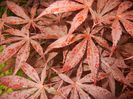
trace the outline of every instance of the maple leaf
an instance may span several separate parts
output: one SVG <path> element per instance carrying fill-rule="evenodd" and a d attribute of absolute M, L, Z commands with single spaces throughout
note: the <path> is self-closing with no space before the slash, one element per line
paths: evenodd
<path fill-rule="evenodd" d="M 5 23 L 14 25 L 25 24 L 30 24 L 30 25 L 34 27 L 32 28 L 38 27 L 36 28 L 40 28 L 39 25 L 36 24 L 37 21 L 39 21 L 35 18 L 36 14 L 37 7 L 37 3 L 32 6 L 34 7 L 32 7 L 30 12 L 31 16 L 29 17 L 25 12 L 23 8 L 14 3 L 15 2 L 9 1 L 7 0 L 7 6 L 13 13 L 17 15 L 18 16 L 10 16 L 6 17 L 4 21 L 5 21 Z"/>
<path fill-rule="evenodd" d="M 112 59 L 108 57 L 105 57 L 101 59 L 101 60 L 103 64 L 101 66 L 104 71 L 108 73 L 111 73 L 116 80 L 120 81 L 124 81 L 125 78 L 123 74 L 120 70 L 121 69 L 119 69 L 114 65 L 116 64 L 111 64 L 113 63 L 107 61 L 111 60 L 112 60 Z M 112 65 L 112 66 L 111 67 L 111 65 Z"/>
<path fill-rule="evenodd" d="M 85 99 L 89 97 L 90 98 L 92 97 L 90 96 L 91 94 L 94 98 L 99 99 L 105 99 L 103 98 L 107 99 L 105 98 L 111 99 L 115 98 L 109 91 L 103 88 L 96 86 L 92 84 L 88 84 L 86 83 L 90 82 L 88 83 L 93 82 L 93 77 L 89 74 L 90 75 L 85 75 L 83 78 L 81 77 L 82 73 L 82 64 L 80 64 L 79 68 L 78 68 L 75 80 L 73 80 L 66 75 L 61 73 L 60 73 L 54 69 L 53 69 L 63 81 L 67 83 L 68 85 L 61 87 L 58 91 L 58 95 L 56 95 L 55 94 L 54 99 L 58 99 L 60 98 L 62 99 L 63 97 L 73 99 Z M 70 93 L 70 98 L 69 96 Z"/>
<path fill-rule="evenodd" d="M 88 0 L 90 1 L 86 0 L 82 0 L 79 2 L 83 4 L 81 4 L 71 1 L 67 0 L 63 0 L 61 1 L 57 1 L 53 3 L 40 14 L 37 18 L 39 18 L 43 16 L 43 15 L 52 14 L 56 14 L 60 13 L 73 11 L 80 10 L 81 10 L 74 18 L 71 24 L 71 28 L 69 30 L 68 34 L 70 34 L 74 32 L 87 18 L 89 10 L 90 8 L 91 10 L 91 6 L 94 0 Z"/>
<path fill-rule="evenodd" d="M 39 95 L 40 97 L 40 99 L 48 99 L 47 94 L 46 96 L 46 92 L 49 88 L 47 84 L 44 84 L 44 80 L 45 80 L 47 75 L 46 74 L 46 67 L 42 70 L 41 77 L 40 79 L 39 76 L 36 71 L 33 67 L 26 63 L 25 62 L 22 66 L 22 69 L 27 76 L 31 78 L 31 80 L 29 80 L 23 77 L 13 75 L 9 76 L 1 77 L 0 79 L 0 83 L 5 85 L 11 88 L 15 89 L 17 90 L 9 94 L 4 94 L 0 96 L 1 99 L 8 99 L 13 98 L 11 99 L 16 98 L 14 99 L 18 98 L 22 99 L 26 98 L 31 99 L 38 99 Z"/>
<path fill-rule="evenodd" d="M 66 35 L 60 38 L 48 46 L 47 50 L 45 51 L 45 55 L 46 54 L 52 50 L 54 49 L 61 48 L 65 47 L 70 45 L 78 40 L 82 39 L 83 37 L 84 39 L 84 35 L 80 34 L 82 35 L 76 35 L 78 36 L 71 34 L 69 37 L 72 39 L 69 41 L 67 40 L 68 36 L 69 35 Z M 79 54 L 76 56 L 79 56 L 79 59 L 78 60 L 74 59 L 77 57 L 73 58 L 73 63 L 72 64 L 74 65 L 71 65 L 71 62 L 68 66 L 67 63 L 69 63 L 71 58 L 69 58 L 69 55 L 70 55 L 72 58 L 74 54 L 75 55 L 74 53 L 78 51 L 79 50 L 77 48 L 79 47 L 77 47 L 74 49 L 74 51 L 72 51 L 67 57 L 68 59 L 64 66 L 66 65 L 66 67 L 65 66 L 63 70 L 63 71 L 67 71 L 71 69 L 72 67 L 76 67 L 75 66 L 82 57 L 84 53 L 82 53 L 82 51 L 83 50 L 85 51 L 86 50 L 82 47 L 85 47 L 83 46 L 80 48 L 83 49 L 80 51 L 79 51 L 81 55 L 80 57 Z M 79 45 L 76 45 L 78 46 L 83 45 L 79 43 Z M 65 70 L 65 68 L 66 68 L 68 70 Z M 77 49 L 77 51 L 75 51 L 76 50 Z"/>
<path fill-rule="evenodd" d="M 133 25 L 132 21 L 133 19 L 132 2 L 128 0 L 49 0 L 45 1 L 41 0 L 32 0 L 24 1 L 20 2 L 20 0 L 6 0 L 1 4 L 3 9 L 7 8 L 10 10 L 4 11 L 2 10 L 2 16 L 0 19 L 0 46 L 4 45 L 4 49 L 0 52 L 0 63 L 7 65 L 1 69 L 2 73 L 0 79 L 0 83 L 8 87 L 13 89 L 13 92 L 8 94 L 2 91 L 2 96 L 0 94 L 0 99 L 19 99 L 66 99 L 113 99 L 117 98 L 119 99 L 132 97 L 133 79 L 132 80 L 133 73 L 132 68 L 133 62 L 131 52 L 132 54 L 132 43 Z M 4 76 L 9 71 L 10 67 L 15 65 L 13 75 Z M 15 73 L 20 69 L 22 70 L 24 75 L 19 76 Z M 10 17 L 10 12 L 13 13 Z M 113 54 L 115 49 L 116 53 Z M 24 8 L 28 8 L 27 10 Z M 116 49 L 117 45 L 118 49 Z"/>
<path fill-rule="evenodd" d="M 85 54 L 86 54 L 86 56 L 87 64 L 88 64 L 92 74 L 93 74 L 93 75 L 96 80 L 97 71 L 98 73 L 99 63 L 99 51 L 92 39 L 93 37 L 92 38 L 91 34 L 89 34 L 90 31 L 87 32 L 89 33 L 84 33 L 84 37 L 83 41 L 78 44 L 80 45 L 76 45 L 74 49 L 70 52 L 70 56 L 68 53 L 68 57 L 67 57 L 62 69 L 63 73 L 64 71 L 68 71 L 73 68 L 78 64 Z M 73 61 L 73 63 L 70 62 Z"/>
<path fill-rule="evenodd" d="M 14 74 L 16 74 L 16 73 L 20 68 L 22 63 L 27 61 L 28 58 L 30 53 L 30 43 L 32 46 L 36 51 L 39 55 L 43 56 L 43 49 L 40 44 L 41 43 L 39 43 L 36 41 L 34 40 L 39 38 L 37 37 L 41 35 L 41 38 L 39 39 L 44 39 L 48 37 L 41 34 L 39 35 L 35 35 L 30 37 L 29 35 L 29 31 L 27 29 L 28 26 L 26 26 L 22 28 L 21 31 L 16 29 L 9 29 L 5 31 L 12 35 L 17 37 L 13 37 L 5 40 L 1 42 L 1 44 L 5 43 L 6 45 L 6 43 L 15 42 L 17 41 L 17 43 L 12 44 L 8 46 L 8 47 L 4 49 L 3 53 L 0 54 L 1 58 L 0 59 L 0 63 L 2 63 L 6 61 L 10 58 L 15 54 L 17 53 L 16 62 L 16 64 Z"/>
<path fill-rule="evenodd" d="M 117 60 L 114 59 L 110 57 L 104 57 L 102 58 L 101 59 L 102 62 L 101 67 L 105 72 L 110 74 L 109 77 L 108 83 L 109 83 L 112 93 L 115 94 L 115 80 L 116 80 L 122 83 L 131 87 L 133 86 L 125 79 L 129 79 L 128 78 L 128 75 L 127 78 L 125 78 L 124 74 L 122 72 L 119 68 L 121 66 L 117 66 L 121 64 L 118 64 Z M 119 59 L 118 61 L 120 61 Z"/>
<path fill-rule="evenodd" d="M 102 0 L 97 0 L 97 4 L 96 7 L 97 5 L 96 9 L 91 9 L 90 12 L 92 16 L 94 22 L 94 26 L 98 24 L 104 23 L 105 24 L 110 24 L 111 23 L 110 20 L 112 20 L 114 18 L 115 12 L 114 8 L 115 8 L 120 4 L 120 0 L 104 0 L 100 1 Z"/>
<path fill-rule="evenodd" d="M 126 10 L 129 9 L 131 6 L 132 8 L 133 3 L 129 1 L 124 1 L 126 2 L 123 2 L 119 5 L 118 10 L 117 10 L 115 19 L 112 25 L 112 34 L 111 32 L 113 44 L 112 50 L 114 51 L 115 47 L 116 47 L 119 40 L 122 34 L 123 29 L 122 28 L 121 23 L 122 23 L 126 31 L 132 36 L 133 36 L 133 31 L 132 33 L 133 29 L 133 23 L 129 20 L 132 20 L 133 19 L 132 15 L 133 11 L 132 10 L 128 11 Z"/>
<path fill-rule="evenodd" d="M 68 39 L 67 41 L 68 35 L 64 36 L 65 37 L 60 38 L 54 42 L 50 45 L 48 47 L 46 51 L 45 50 L 45 54 L 46 54 L 50 51 L 54 49 L 60 48 L 68 46 L 76 41 L 79 41 L 81 39 L 83 40 L 77 44 L 71 51 L 69 51 L 64 61 L 64 64 L 62 69 L 60 70 L 63 72 L 67 72 L 73 68 L 80 62 L 83 57 L 84 56 L 88 56 L 86 57 L 87 63 L 88 64 L 95 79 L 96 81 L 96 76 L 98 71 L 99 65 L 99 53 L 98 49 L 94 43 L 93 38 L 97 40 L 102 46 L 108 47 L 108 43 L 103 39 L 99 38 L 101 37 L 94 36 L 93 34 L 89 34 L 85 33 L 83 34 L 79 34 L 73 38 L 73 34 L 69 35 L 70 39 L 70 42 Z M 90 32 L 89 30 L 88 33 Z"/>

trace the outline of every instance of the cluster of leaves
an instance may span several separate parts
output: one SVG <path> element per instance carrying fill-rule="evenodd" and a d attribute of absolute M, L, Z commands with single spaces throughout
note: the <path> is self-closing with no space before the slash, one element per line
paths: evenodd
<path fill-rule="evenodd" d="M 0 19 L 0 45 L 4 47 L 3 51 L 0 54 L 0 64 L 6 63 L 7 64 L 1 71 L 13 69 L 13 73 L 11 75 L 5 76 L 0 77 L 0 84 L 1 84 L 13 89 L 14 91 L 10 93 L 3 93 L 0 97 L 0 99 L 69 99 L 116 99 L 114 98 L 123 99 L 130 99 L 133 95 L 133 63 L 133 38 L 132 40 L 133 32 L 133 2 L 128 0 L 46 0 L 29 0 L 22 2 L 18 2 L 22 0 L 4 0 L 1 5 L 5 7 L 4 13 Z M 20 76 L 16 74 L 21 70 L 25 73 Z M 8 14 L 9 11 L 12 12 L 12 16 Z"/>

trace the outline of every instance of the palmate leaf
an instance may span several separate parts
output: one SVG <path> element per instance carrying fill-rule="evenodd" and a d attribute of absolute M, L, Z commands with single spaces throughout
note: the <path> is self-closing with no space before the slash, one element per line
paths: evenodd
<path fill-rule="evenodd" d="M 39 18 L 45 15 L 50 14 L 56 14 L 60 13 L 73 11 L 80 10 L 81 10 L 74 18 L 71 24 L 71 27 L 68 33 L 69 34 L 73 33 L 80 25 L 84 22 L 88 15 L 89 9 L 91 9 L 91 6 L 94 0 L 89 0 L 91 1 L 85 0 L 80 2 L 80 3 L 82 2 L 84 3 L 80 4 L 79 3 L 67 0 L 63 0 L 61 1 L 57 1 L 53 3 L 40 14 L 37 18 Z"/>
<path fill-rule="evenodd" d="M 14 71 L 13 75 L 3 77 L 3 72 L 0 76 L 0 84 L 6 85 L 8 87 L 12 88 L 14 91 L 10 94 L 2 92 L 0 99 L 59 99 L 105 99 L 126 98 L 132 94 L 133 75 L 132 68 L 132 55 L 129 54 L 132 52 L 132 37 L 133 26 L 132 21 L 133 19 L 132 2 L 128 0 L 45 0 L 47 1 L 39 0 L 29 0 L 22 3 L 18 0 L 15 1 L 7 0 L 0 4 L 9 10 L 5 11 L 0 19 L 0 45 L 4 46 L 4 50 L 0 54 L 0 63 L 6 63 L 6 67 L 2 70 L 6 70 L 13 66 Z M 20 68 L 25 74 L 25 75 L 18 76 L 17 72 Z M 8 62 L 10 58 L 13 58 L 13 63 Z M 8 16 L 8 11 L 12 12 L 13 14 Z M 126 44 L 129 47 L 122 47 Z M 115 54 L 112 54 L 115 49 L 116 51 Z M 123 59 L 128 56 L 130 58 Z M 131 45 L 128 45 L 129 41 Z M 53 69 L 56 72 L 52 72 Z M 110 53 L 112 56 L 109 57 Z M 116 50 L 116 48 L 117 44 L 118 46 Z M 1 95 L 1 89 L 0 92 Z"/>
<path fill-rule="evenodd" d="M 76 75 L 76 80 L 81 83 L 94 82 L 95 82 L 94 75 L 93 73 L 86 74 L 83 78 L 81 78 L 82 76 L 83 71 L 84 73 L 83 69 L 83 65 L 81 62 L 80 65 L 78 68 Z M 108 74 L 107 74 L 100 72 L 97 74 L 97 81 L 99 81 L 108 77 Z"/>
<path fill-rule="evenodd" d="M 29 17 L 27 16 L 22 8 L 14 3 L 10 1 L 7 1 L 7 5 L 9 9 L 11 9 L 12 12 L 16 14 L 16 15 L 25 19 L 29 19 Z"/>
<path fill-rule="evenodd" d="M 101 66 L 103 70 L 107 73 L 111 73 L 111 74 L 114 78 L 115 80 L 120 81 L 124 83 L 125 78 L 123 74 L 118 67 L 115 66 L 115 64 L 112 64 L 112 67 L 111 64 L 107 61 L 111 60 L 111 58 L 105 57 L 101 59 L 101 60 L 103 64 Z"/>
<path fill-rule="evenodd" d="M 83 86 L 81 85 L 82 88 L 88 92 L 96 99 L 117 99 L 113 96 L 115 95 L 112 95 L 112 93 L 105 89 L 94 85 L 88 85 L 84 84 Z"/>
<path fill-rule="evenodd" d="M 117 93 L 115 91 L 116 89 L 115 82 L 116 84 L 115 80 L 119 82 L 129 86 L 132 87 L 131 83 L 129 80 L 128 82 L 122 71 L 118 68 L 119 66 L 118 67 L 119 63 L 115 60 L 111 60 L 113 59 L 108 57 L 103 57 L 102 59 L 101 57 L 102 65 L 101 63 L 101 68 L 107 73 L 109 73 L 108 82 L 108 83 L 113 94 Z M 114 62 L 111 62 L 112 61 Z"/>
<path fill-rule="evenodd" d="M 98 24 L 104 23 L 105 24 L 111 24 L 110 20 L 113 20 L 111 19 L 115 16 L 115 12 L 116 13 L 114 9 L 120 4 L 120 0 L 104 0 L 100 1 L 102 0 L 97 0 L 97 8 L 95 9 L 90 10 L 94 23 L 94 26 Z"/>
<path fill-rule="evenodd" d="M 83 77 L 84 78 L 80 77 L 82 76 L 78 77 L 80 72 L 82 75 L 81 71 L 82 73 L 82 65 L 80 65 L 79 69 L 78 67 L 77 77 L 75 77 L 79 79 L 73 80 L 66 75 L 64 74 L 59 73 L 59 72 L 55 70 L 53 71 L 56 71 L 56 72 L 63 81 L 68 83 L 68 85 L 61 87 L 59 91 L 62 94 L 60 95 L 56 95 L 55 94 L 54 99 L 58 99 L 60 97 L 62 99 L 64 97 L 72 99 L 86 99 L 88 97 L 92 98 L 88 95 L 91 94 L 94 98 L 99 99 L 107 99 L 105 98 L 111 99 L 115 98 L 109 91 L 105 89 L 92 84 L 86 84 L 84 83 L 92 81 L 87 79 L 91 79 L 93 78 L 88 78 L 92 76 L 87 76 L 85 79 L 87 80 L 81 80 L 85 78 Z M 70 98 L 69 96 L 70 93 Z M 89 93 L 86 93 L 87 92 Z"/>
<path fill-rule="evenodd" d="M 98 11 L 97 12 L 101 13 L 103 15 L 110 11 L 116 7 L 120 4 L 120 0 L 103 0 L 101 3 L 100 0 L 96 0 L 98 1 L 97 5 L 98 9 L 97 8 Z"/>
<path fill-rule="evenodd" d="M 39 21 L 37 20 L 36 19 L 35 17 L 37 9 L 37 3 L 32 7 L 30 12 L 28 12 L 32 15 L 30 17 L 27 15 L 23 8 L 18 5 L 15 3 L 11 1 L 7 0 L 7 7 L 16 15 L 18 16 L 9 16 L 4 19 L 5 23 L 13 25 L 27 24 L 31 24 L 30 25 L 34 27 L 32 28 L 39 28 L 40 30 L 40 26 L 36 24 L 36 21 Z"/>
<path fill-rule="evenodd" d="M 120 39 L 120 38 L 122 34 L 122 32 L 123 30 L 121 25 L 120 22 L 122 23 L 126 31 L 132 36 L 133 34 L 132 30 L 133 32 L 132 26 L 133 28 L 133 23 L 129 20 L 132 20 L 132 15 L 133 11 L 131 10 L 132 11 L 127 11 L 127 8 L 128 10 L 131 6 L 132 8 L 133 3 L 129 1 L 124 1 L 126 2 L 123 2 L 119 5 L 116 15 L 115 19 L 112 25 L 112 33 L 113 47 L 112 49 L 114 49 L 114 46 L 115 48 L 117 44 Z"/>
<path fill-rule="evenodd" d="M 48 36 L 42 36 L 42 34 L 39 35 L 39 34 L 29 37 L 29 31 L 27 29 L 28 26 L 27 25 L 20 30 L 22 31 L 15 29 L 10 29 L 6 30 L 7 33 L 12 35 L 17 38 L 15 40 L 14 38 L 10 39 L 4 40 L 0 43 L 4 43 L 4 44 L 12 42 L 12 40 L 14 41 L 18 41 L 18 43 L 12 44 L 8 47 L 10 48 L 7 47 L 7 49 L 5 49 L 1 55 L 2 55 L 0 63 L 7 61 L 7 60 L 17 53 L 18 53 L 16 59 L 15 69 L 14 74 L 18 73 L 17 72 L 21 67 L 22 63 L 26 62 L 29 56 L 30 52 L 30 46 L 32 45 L 36 52 L 43 57 L 43 49 L 40 44 L 37 40 L 40 39 L 50 39 L 47 37 L 50 37 L 50 35 Z M 52 34 L 51 35 L 52 37 Z M 13 46 L 15 47 L 12 47 Z"/>
<path fill-rule="evenodd" d="M 23 77 L 17 76 L 13 76 L 15 75 L 2 77 L 0 79 L 0 83 L 5 85 L 14 89 L 16 89 L 16 91 L 13 92 L 9 94 L 4 94 L 0 96 L 1 99 L 10 99 L 17 98 L 24 99 L 22 98 L 34 99 L 34 98 L 36 99 L 41 95 L 41 96 L 42 98 L 39 99 L 47 99 L 46 93 L 45 92 L 47 88 L 48 90 L 48 86 L 44 84 L 44 81 L 46 77 L 46 69 L 45 67 L 44 70 L 42 72 L 42 77 L 41 75 L 42 82 L 41 82 L 38 74 L 34 68 L 28 64 L 26 63 L 25 62 L 22 66 L 22 70 L 24 71 L 26 75 L 30 77 L 33 81 L 27 79 Z M 17 89 L 18 89 L 19 89 L 18 92 Z M 41 94 L 42 94 L 43 92 L 43 96 Z M 44 75 L 45 77 L 43 77 Z"/>
<path fill-rule="evenodd" d="M 7 5 L 10 10 L 18 16 L 20 17 L 16 17 L 12 16 L 10 18 L 10 16 L 5 19 L 6 23 L 11 24 L 22 24 L 27 23 L 27 20 L 31 19 L 27 16 L 29 15 L 25 15 L 27 14 L 23 11 L 25 10 L 23 9 L 19 6 L 15 4 L 15 3 L 11 1 L 7 1 Z M 10 21 L 7 21 L 8 20 Z"/>
<path fill-rule="evenodd" d="M 72 39 L 72 38 L 69 40 L 71 41 L 67 40 L 68 37 L 66 36 L 72 37 L 70 36 L 73 36 L 73 34 L 65 36 L 52 43 L 53 44 L 49 45 L 45 53 L 46 53 L 52 50 L 52 49 L 65 47 L 71 44 L 72 43 L 71 39 L 74 41 L 77 40 L 81 39 L 81 36 L 83 40 L 78 43 L 67 55 L 65 62 L 61 71 L 63 72 L 67 72 L 73 68 L 80 62 L 84 55 L 87 56 L 86 61 L 87 59 L 87 63 L 90 67 L 92 74 L 94 74 L 94 78 L 96 79 L 97 71 L 98 73 L 99 63 L 99 52 L 91 37 L 91 35 L 84 33 L 86 34 L 77 35 L 78 36 Z M 87 52 L 86 54 L 86 50 L 87 48 Z M 78 38 L 78 39 L 75 38 L 79 37 Z"/>
<path fill-rule="evenodd" d="M 66 72 L 70 70 L 76 66 L 78 64 L 85 54 L 86 50 L 86 48 L 88 49 L 87 56 L 87 60 L 89 61 L 87 61 L 91 68 L 92 66 L 92 69 L 91 70 L 94 75 L 95 73 L 95 78 L 96 76 L 99 65 L 99 54 L 98 50 L 93 41 L 90 37 L 90 35 L 86 34 L 82 34 L 81 37 L 79 35 L 71 40 L 75 40 L 73 41 L 81 39 L 82 36 L 83 40 L 73 48 L 73 50 L 69 52 L 67 56 L 64 64 L 62 70 L 62 72 Z M 57 48 L 61 48 L 69 45 L 73 42 L 70 40 L 71 41 L 67 40 L 67 36 L 65 36 L 63 37 L 54 42 L 50 45 L 48 47 L 45 53 L 49 52 L 51 50 Z M 75 38 L 79 37 L 78 38 L 78 39 Z M 86 47 L 87 45 L 88 47 L 88 48 Z M 65 37 L 65 40 L 64 38 Z M 91 45 L 88 45 L 89 44 Z"/>

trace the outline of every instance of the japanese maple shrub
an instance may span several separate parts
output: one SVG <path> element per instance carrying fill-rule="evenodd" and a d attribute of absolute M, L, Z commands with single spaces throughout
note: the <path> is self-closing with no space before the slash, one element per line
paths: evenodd
<path fill-rule="evenodd" d="M 0 84 L 10 88 L 14 91 L 10 93 L 3 93 L 0 95 L 0 99 L 131 99 L 133 96 L 133 51 L 132 53 L 133 47 L 133 2 L 130 0 L 26 0 L 25 2 L 22 0 L 4 0 L 0 5 L 4 7 L 5 9 L 0 19 L 0 44 L 3 48 L 3 50 L 0 54 L 0 64 L 6 64 L 1 71 L 2 72 L 12 69 L 13 73 L 7 76 L 0 76 Z M 20 70 L 23 71 L 23 75 L 19 75 L 17 74 Z M 8 12 L 12 13 L 11 16 Z"/>

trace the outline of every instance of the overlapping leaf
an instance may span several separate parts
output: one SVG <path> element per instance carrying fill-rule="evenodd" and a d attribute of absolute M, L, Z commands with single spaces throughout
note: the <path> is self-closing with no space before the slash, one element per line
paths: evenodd
<path fill-rule="evenodd" d="M 30 13 L 31 15 L 31 17 L 28 16 L 22 7 L 21 7 L 15 3 L 11 1 L 9 1 L 7 0 L 7 5 L 10 10 L 16 15 L 18 16 L 9 16 L 4 19 L 5 23 L 14 25 L 25 24 L 29 24 L 35 28 L 36 26 L 36 28 L 40 28 L 40 26 L 36 24 L 37 23 L 35 22 L 39 20 L 36 20 L 36 17 L 35 19 L 37 7 L 37 3 L 35 4 L 34 5 L 31 9 Z"/>
<path fill-rule="evenodd" d="M 67 0 L 63 0 L 61 1 L 57 1 L 52 4 L 41 13 L 38 17 L 39 18 L 43 16 L 43 15 L 52 14 L 56 14 L 65 12 L 74 11 L 82 9 L 84 9 L 80 11 L 74 18 L 71 24 L 71 27 L 68 33 L 69 34 L 73 33 L 85 20 L 87 18 L 88 12 L 93 2 L 93 0 L 87 1 L 89 0 L 86 0 L 79 3 L 83 3 L 84 4 L 80 4 L 72 1 Z"/>
<path fill-rule="evenodd" d="M 7 62 L 10 58 L 14 61 L 10 67 L 8 63 L 6 63 L 5 69 L 11 68 L 15 69 L 13 75 L 5 76 L 0 78 L 0 83 L 15 90 L 10 94 L 3 92 L 0 84 L 0 98 L 3 99 L 39 99 L 92 99 L 90 98 L 99 99 L 115 99 L 116 97 L 121 99 L 130 97 L 132 93 L 133 75 L 132 67 L 133 63 L 132 50 L 133 50 L 132 45 L 133 24 L 132 21 L 133 19 L 132 2 L 128 0 L 44 0 L 31 0 L 23 1 L 17 0 L 13 1 L 7 0 L 0 4 L 5 6 L 0 7 L 0 15 L 2 15 L 2 18 L 0 18 L 0 47 L 4 45 L 4 49 L 0 49 L 0 64 Z M 18 76 L 17 72 L 20 68 L 24 73 L 20 76 Z M 0 74 L 2 76 L 8 73 L 8 70 L 4 73 Z M 7 12 L 4 10 L 8 8 Z M 112 46 L 112 51 L 110 47 L 110 46 Z M 30 66 L 34 64 L 34 67 Z M 54 70 L 55 72 L 51 71 Z M 0 67 L 1 70 L 1 64 Z"/>
<path fill-rule="evenodd" d="M 116 14 L 116 17 L 112 25 L 112 33 L 113 47 L 116 47 L 117 44 L 120 39 L 121 36 L 123 31 L 121 24 L 122 23 L 126 31 L 132 36 L 133 34 L 132 30 L 133 32 L 132 26 L 133 28 L 133 23 L 129 20 L 132 20 L 132 15 L 133 11 L 131 10 L 132 11 L 127 11 L 131 6 L 132 8 L 133 3 L 129 1 L 124 1 L 126 2 L 122 2 L 119 6 Z"/>
<path fill-rule="evenodd" d="M 22 70 L 24 71 L 26 75 L 30 77 L 33 81 L 27 79 L 23 77 L 17 76 L 7 76 L 0 78 L 0 83 L 5 85 L 9 87 L 18 90 L 16 89 L 20 89 L 22 90 L 15 91 L 9 94 L 4 94 L 1 96 L 0 97 L 2 99 L 18 98 L 22 99 L 25 98 L 33 99 L 34 98 L 38 98 L 40 96 L 42 97 L 39 99 L 47 99 L 46 92 L 45 92 L 48 88 L 48 86 L 44 84 L 44 80 L 46 79 L 46 68 L 44 68 L 42 72 L 41 81 L 38 74 L 34 68 L 28 64 L 26 63 L 25 62 L 22 66 Z"/>
<path fill-rule="evenodd" d="M 112 18 L 113 18 L 115 14 L 115 10 L 114 9 L 120 4 L 120 0 L 103 0 L 102 2 L 99 0 L 97 0 L 97 9 L 95 10 L 93 9 L 90 11 L 92 15 L 92 17 L 94 21 L 94 25 L 103 23 L 106 24 L 110 24 L 110 20 L 112 20 Z"/>
<path fill-rule="evenodd" d="M 38 53 L 38 54 L 43 56 L 43 50 L 40 44 L 39 43 L 38 44 L 36 40 L 35 42 L 33 37 L 32 39 L 34 40 L 30 40 L 29 33 L 28 29 L 27 31 L 27 26 L 23 27 L 21 31 L 16 29 L 9 29 L 5 31 L 14 36 L 18 36 L 16 37 L 17 39 L 12 38 L 11 40 L 8 39 L 2 42 L 3 43 L 11 43 L 8 41 L 18 41 L 18 43 L 12 44 L 4 50 L 2 54 L 1 55 L 0 63 L 4 62 L 6 61 L 18 52 L 16 60 L 16 65 L 14 73 L 15 75 L 20 68 L 22 63 L 26 62 L 29 56 L 30 50 L 30 43 L 31 43 L 33 47 Z"/>
<path fill-rule="evenodd" d="M 85 83 L 93 81 L 92 80 L 92 78 L 88 78 L 92 76 L 86 76 L 88 77 L 87 79 L 89 80 L 81 80 L 84 79 L 84 78 L 85 77 L 81 78 L 82 73 L 82 69 L 81 65 L 82 66 L 81 64 L 78 69 L 76 80 L 73 80 L 66 75 L 64 74 L 59 73 L 56 71 L 57 72 L 59 76 L 63 81 L 68 83 L 68 85 L 62 87 L 62 89 L 61 87 L 59 91 L 62 93 L 61 96 L 61 97 L 65 96 L 64 97 L 72 99 L 86 99 L 87 97 L 91 98 L 92 97 L 88 94 L 91 94 L 94 98 L 99 99 L 105 99 L 103 98 L 107 99 L 106 98 L 110 99 L 115 98 L 109 91 L 100 87 L 96 86 L 92 84 L 85 84 Z M 59 97 L 58 95 L 54 97 L 54 99 L 58 99 L 60 96 Z M 69 96 L 70 93 L 70 98 Z M 87 92 L 89 93 L 86 93 Z"/>

